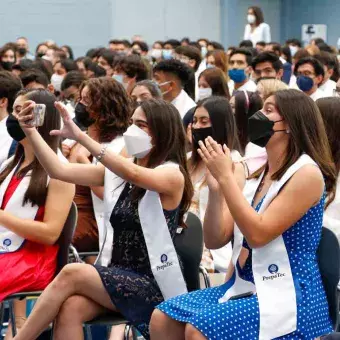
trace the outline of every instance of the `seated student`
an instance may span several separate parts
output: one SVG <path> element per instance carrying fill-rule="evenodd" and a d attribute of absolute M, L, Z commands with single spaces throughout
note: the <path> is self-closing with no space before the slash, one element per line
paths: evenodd
<path fill-rule="evenodd" d="M 315 101 L 318 99 L 325 97 L 324 92 L 318 87 L 322 84 L 325 74 L 323 66 L 318 60 L 312 57 L 307 57 L 301 59 L 295 64 L 294 73 L 297 78 L 296 82 L 299 89 L 309 96 Z"/>
<path fill-rule="evenodd" d="M 265 41 L 258 41 L 255 46 L 259 54 L 260 53 L 265 51 L 266 43 Z"/>
<path fill-rule="evenodd" d="M 251 73 L 251 64 L 253 55 L 249 50 L 245 49 L 238 48 L 230 53 L 229 62 L 229 69 L 228 74 L 231 80 L 228 84 L 231 96 L 236 91 L 242 91 L 244 90 L 252 92 L 256 92 L 256 84 L 249 78 Z"/>
<path fill-rule="evenodd" d="M 264 78 L 268 78 L 281 79 L 283 75 L 283 65 L 278 56 L 271 52 L 262 52 L 257 56 L 253 59 L 251 65 L 253 69 L 253 75 L 256 82 L 257 82 Z"/>
<path fill-rule="evenodd" d="M 316 103 L 322 115 L 324 121 L 329 143 L 332 154 L 333 159 L 336 167 L 337 179 L 337 187 L 334 200 L 329 206 L 325 208 L 324 218 L 323 225 L 326 227 L 331 229 L 337 236 L 340 241 L 340 175 L 339 177 L 340 169 L 340 141 L 339 137 L 340 125 L 340 98 L 336 97 L 329 97 L 327 98 L 322 98 L 316 101 Z"/>
<path fill-rule="evenodd" d="M 75 108 L 80 96 L 80 94 L 79 90 L 82 84 L 88 78 L 82 72 L 78 71 L 70 71 L 65 77 L 62 82 L 61 85 L 61 92 L 62 98 L 68 102 L 74 108 Z"/>
<path fill-rule="evenodd" d="M 12 137 L 8 133 L 6 126 L 6 123 L 9 115 L 12 111 L 14 100 L 17 93 L 22 89 L 22 85 L 19 78 L 7 71 L 0 71 L 0 146 L 0 165 L 14 152 L 14 148 L 11 148 L 13 141 Z"/>
<path fill-rule="evenodd" d="M 128 128 L 131 110 L 130 102 L 127 97 L 122 97 L 123 100 L 117 100 L 123 90 L 121 85 L 113 79 L 106 77 L 102 77 L 88 80 L 82 83 L 79 89 L 80 96 L 75 107 L 75 120 L 86 129 L 89 137 L 101 144 L 114 146 L 117 142 L 116 137 L 122 135 Z M 90 186 L 76 185 L 76 192 L 74 200 L 78 209 L 78 221 L 72 243 L 79 252 L 94 252 L 99 250 L 99 237 L 103 239 L 105 234 L 102 215 L 104 211 L 103 200 L 104 188 L 101 186 Z M 87 149 L 77 142 L 71 148 L 67 158 L 69 162 L 81 164 L 90 164 L 95 161 Z"/>
<path fill-rule="evenodd" d="M 105 70 L 107 76 L 111 78 L 114 72 L 113 66 L 115 58 L 117 55 L 116 53 L 109 49 L 102 48 L 98 53 L 98 57 L 97 63 L 98 61 L 98 66 Z"/>
<path fill-rule="evenodd" d="M 25 89 L 47 89 L 52 93 L 54 93 L 54 89 L 52 85 L 47 77 L 42 71 L 38 69 L 33 68 L 28 70 L 27 70 L 20 74 L 20 78 L 23 85 Z"/>
<path fill-rule="evenodd" d="M 30 117 L 31 104 L 27 103 L 18 117 L 29 139 L 33 145 L 34 151 L 48 172 L 54 177 L 84 185 L 104 186 L 104 204 L 106 208 L 104 215 L 107 228 L 107 236 L 102 253 L 108 256 L 106 263 L 109 267 L 75 264 L 67 265 L 41 296 L 27 322 L 15 339 L 35 339 L 51 321 L 57 318 L 55 333 L 55 338 L 76 339 L 83 339 L 83 322 L 92 319 L 108 310 L 119 311 L 135 326 L 139 329 L 145 338 L 149 338 L 148 324 L 155 306 L 164 300 L 187 291 L 180 265 L 172 240 L 190 204 L 193 190 L 186 164 L 185 137 L 180 116 L 175 107 L 162 100 L 151 100 L 143 102 L 135 111 L 131 119 L 133 123 L 124 135 L 127 153 L 134 158 L 133 162 L 100 145 L 84 133 L 75 125 L 61 105 L 56 105 L 61 111 L 64 121 L 64 130 L 50 132 L 76 140 L 89 150 L 103 165 L 61 164 L 34 128 L 28 127 L 25 123 Z M 122 91 L 117 96 L 118 101 L 127 95 Z M 157 266 L 162 266 L 162 270 L 156 270 Z"/>
<path fill-rule="evenodd" d="M 51 84 L 53 85 L 55 92 L 59 95 L 61 91 L 61 85 L 64 78 L 68 72 L 78 70 L 78 67 L 76 62 L 72 60 L 68 59 L 63 59 L 61 60 L 56 62 L 53 67 L 53 72 L 54 72 L 51 78 Z"/>
<path fill-rule="evenodd" d="M 199 103 L 194 112 L 191 129 L 192 135 L 192 152 L 189 161 L 189 169 L 194 188 L 194 196 L 189 210 L 198 216 L 203 223 L 208 201 L 209 191 L 206 178 L 207 168 L 197 152 L 199 141 L 203 141 L 210 135 L 221 144 L 226 144 L 232 150 L 235 161 L 240 158 L 240 149 L 237 134 L 237 129 L 233 113 L 227 99 L 222 97 L 211 97 Z M 201 264 L 211 273 L 226 273 L 231 257 L 232 248 L 230 243 L 219 249 L 208 249 L 204 247 L 203 257 Z M 239 165 L 237 168 L 237 175 L 240 181 L 245 180 L 245 174 L 243 166 Z"/>
<path fill-rule="evenodd" d="M 162 303 L 154 313 L 151 323 L 151 339 L 163 339 L 162 335 L 167 334 L 167 340 L 188 338 L 193 339 L 273 339 L 281 337 L 287 339 L 314 339 L 333 331 L 327 302 L 316 258 L 316 254 L 321 235 L 323 211 L 327 193 L 330 199 L 334 193 L 336 178 L 335 168 L 331 158 L 326 133 L 319 110 L 312 100 L 296 89 L 277 92 L 266 100 L 263 109 L 249 119 L 251 141 L 266 147 L 269 162 L 248 181 L 243 192 L 233 173 L 234 168 L 229 149 L 218 144 L 210 137 L 205 141 L 206 146 L 200 142 L 200 154 L 211 174 L 207 180 L 209 187 L 209 200 L 204 223 L 206 246 L 214 248 L 221 247 L 234 239 L 232 264 L 226 283 L 220 286 L 179 296 Z"/>
<path fill-rule="evenodd" d="M 153 70 L 153 78 L 158 84 L 162 92 L 163 99 L 173 104 L 179 112 L 182 118 L 191 108 L 196 106 L 196 104 L 183 89 L 187 82 L 189 81 L 191 72 L 192 72 L 189 67 L 178 60 L 173 59 L 162 61 L 155 66 Z"/>
<path fill-rule="evenodd" d="M 55 274 L 57 259 L 58 247 L 55 243 L 60 235 L 70 209 L 74 194 L 74 186 L 49 177 L 35 156 L 31 144 L 14 116 L 10 114 L 6 123 L 9 134 L 18 144 L 13 157 L 6 161 L 1 167 L 0 178 L 1 221 L 0 234 L 0 266 L 2 274 L 0 278 L 0 302 L 9 295 L 23 291 L 43 290 L 52 280 Z M 53 153 L 57 153 L 60 140 L 59 136 L 50 136 L 49 131 L 60 127 L 60 116 L 54 106 L 56 99 L 48 90 L 36 90 L 30 91 L 24 90 L 19 92 L 13 106 L 13 115 L 20 111 L 25 101 L 30 100 L 34 102 L 46 105 L 46 112 L 43 126 L 37 129 L 39 135 L 46 141 Z M 25 309 L 25 303 L 16 302 L 17 327 L 21 327 L 26 316 Z"/>
<path fill-rule="evenodd" d="M 263 78 L 265 79 L 260 80 L 257 85 L 257 91 L 259 95 L 262 99 L 264 101 L 271 95 L 276 92 L 280 90 L 284 90 L 289 89 L 288 85 L 281 81 L 282 80 L 274 79 L 269 79 Z"/>
<path fill-rule="evenodd" d="M 154 98 L 155 99 L 161 99 L 162 95 L 159 87 L 157 83 L 151 80 L 143 80 L 141 81 L 136 83 L 131 93 L 131 98 L 136 108 L 139 105 L 144 101 Z"/>
<path fill-rule="evenodd" d="M 114 67 L 113 78 L 115 79 L 123 85 L 129 95 L 131 94 L 132 89 L 137 82 L 151 78 L 150 77 L 150 71 L 149 66 L 144 59 L 137 55 L 128 55 L 130 56 L 119 57 L 115 62 Z"/>

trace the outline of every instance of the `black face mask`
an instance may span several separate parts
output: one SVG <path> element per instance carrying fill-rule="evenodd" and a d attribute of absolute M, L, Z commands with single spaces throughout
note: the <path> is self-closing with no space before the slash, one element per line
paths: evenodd
<path fill-rule="evenodd" d="M 84 127 L 87 128 L 92 125 L 95 121 L 95 119 L 91 118 L 89 114 L 85 105 L 79 102 L 78 102 L 75 108 L 75 118 L 79 124 L 80 124 Z"/>
<path fill-rule="evenodd" d="M 16 118 L 12 115 L 9 115 L 6 122 L 6 125 L 8 133 L 15 141 L 19 142 L 25 138 L 26 136 L 24 132 L 21 128 L 19 123 Z"/>
<path fill-rule="evenodd" d="M 212 127 L 208 127 L 206 128 L 202 128 L 196 129 L 192 128 L 192 137 L 193 145 L 197 150 L 199 147 L 199 141 L 201 141 L 204 143 L 206 138 L 210 136 L 211 137 L 213 137 L 213 131 Z"/>
<path fill-rule="evenodd" d="M 43 58 L 41 57 L 45 56 L 45 54 L 41 52 L 37 53 L 37 58 Z"/>
<path fill-rule="evenodd" d="M 274 133 L 276 132 L 287 131 L 285 130 L 273 130 L 274 124 L 283 120 L 276 121 L 272 121 L 267 118 L 261 111 L 258 111 L 248 119 L 248 131 L 249 141 L 261 147 L 265 147 Z"/>
<path fill-rule="evenodd" d="M 18 51 L 19 55 L 24 56 L 25 56 L 27 52 L 26 48 L 18 48 Z"/>
<path fill-rule="evenodd" d="M 14 64 L 14 62 L 10 62 L 6 61 L 7 62 L 1 61 L 1 65 L 3 69 L 7 71 L 11 71 Z"/>

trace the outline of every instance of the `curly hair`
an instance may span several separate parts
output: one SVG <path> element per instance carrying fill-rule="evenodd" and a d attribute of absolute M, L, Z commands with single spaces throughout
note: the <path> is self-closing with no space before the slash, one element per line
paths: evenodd
<path fill-rule="evenodd" d="M 88 106 L 90 114 L 96 121 L 95 123 L 100 131 L 99 138 L 99 142 L 111 142 L 115 137 L 123 134 L 129 126 L 129 122 L 132 112 L 132 105 L 131 101 L 122 85 L 113 79 L 106 77 L 102 77 L 98 78 L 93 78 L 83 82 L 80 88 L 80 94 L 87 85 L 89 92 L 90 103 Z"/>
<path fill-rule="evenodd" d="M 160 72 L 171 74 L 177 77 L 181 82 L 183 86 L 188 83 L 189 79 L 190 81 L 191 72 L 190 67 L 178 60 L 174 59 L 169 59 L 171 60 L 164 60 L 158 63 L 153 69 L 153 73 Z"/>

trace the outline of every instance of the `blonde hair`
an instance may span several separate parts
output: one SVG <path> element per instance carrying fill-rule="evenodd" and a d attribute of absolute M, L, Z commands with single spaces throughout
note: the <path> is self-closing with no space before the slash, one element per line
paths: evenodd
<path fill-rule="evenodd" d="M 259 94 L 263 101 L 264 101 L 269 97 L 278 91 L 283 90 L 289 89 L 288 85 L 281 81 L 282 80 L 274 79 L 262 79 L 264 80 L 260 80 L 257 86 L 257 87 Z"/>
<path fill-rule="evenodd" d="M 314 45 L 307 45 L 305 48 L 311 56 L 319 55 L 320 54 L 320 50 L 318 46 Z"/>

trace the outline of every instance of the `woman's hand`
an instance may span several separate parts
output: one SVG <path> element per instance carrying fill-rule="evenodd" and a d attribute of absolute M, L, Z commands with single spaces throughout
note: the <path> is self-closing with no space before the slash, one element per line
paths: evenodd
<path fill-rule="evenodd" d="M 81 136 L 82 132 L 79 128 L 73 121 L 68 112 L 66 107 L 60 102 L 56 102 L 55 105 L 56 108 L 59 112 L 63 120 L 64 125 L 62 129 L 60 130 L 52 130 L 49 135 L 55 136 L 59 136 L 63 138 L 68 138 L 73 140 L 78 141 L 79 137 Z"/>
<path fill-rule="evenodd" d="M 26 133 L 35 129 L 35 126 L 31 125 L 30 123 L 32 120 L 34 115 L 33 114 L 33 109 L 36 103 L 30 100 L 24 103 L 20 112 L 17 115 L 13 110 L 13 115 L 18 121 L 21 127 L 24 131 Z"/>
<path fill-rule="evenodd" d="M 197 150 L 199 154 L 206 165 L 213 177 L 219 182 L 221 181 L 224 176 L 233 175 L 234 166 L 231 157 L 230 151 L 225 144 L 223 147 L 220 145 L 210 137 L 205 140 L 206 146 L 201 140 L 199 143 L 200 149 Z"/>

